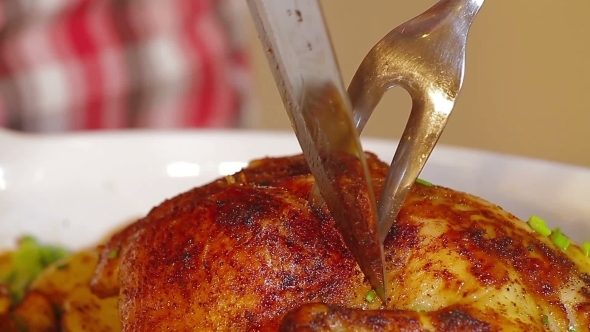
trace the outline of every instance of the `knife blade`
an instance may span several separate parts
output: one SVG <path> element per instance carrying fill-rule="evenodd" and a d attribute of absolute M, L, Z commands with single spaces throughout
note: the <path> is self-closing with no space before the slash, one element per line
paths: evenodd
<path fill-rule="evenodd" d="M 384 259 L 383 248 L 378 236 L 376 205 L 365 158 L 352 117 L 351 105 L 343 84 L 321 8 L 317 0 L 248 0 L 248 5 L 265 52 L 269 65 L 293 128 L 322 196 L 344 240 L 362 271 L 368 279 L 379 297 L 384 301 L 386 297 L 384 283 Z"/>

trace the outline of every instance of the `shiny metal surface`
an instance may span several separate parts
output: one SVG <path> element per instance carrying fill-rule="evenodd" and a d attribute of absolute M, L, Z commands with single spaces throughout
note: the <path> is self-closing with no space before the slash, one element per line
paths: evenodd
<path fill-rule="evenodd" d="M 248 4 L 280 94 L 301 147 L 313 174 L 322 197 L 335 220 L 340 232 L 363 272 L 367 276 L 378 295 L 385 301 L 383 247 L 378 235 L 376 206 L 364 155 L 353 120 L 350 101 L 343 84 L 319 3 L 315 0 L 248 0 Z"/>
<path fill-rule="evenodd" d="M 354 120 L 358 131 L 362 131 L 373 111 L 385 92 L 394 86 L 401 86 L 410 93 L 412 100 L 412 108 L 410 116 L 391 164 L 391 168 L 379 200 L 378 210 L 379 216 L 379 240 L 384 241 L 412 185 L 416 180 L 440 137 L 445 127 L 463 83 L 466 41 L 469 29 L 484 0 L 441 0 L 425 12 L 391 31 L 373 47 L 363 60 L 352 79 L 348 91 L 353 107 Z"/>

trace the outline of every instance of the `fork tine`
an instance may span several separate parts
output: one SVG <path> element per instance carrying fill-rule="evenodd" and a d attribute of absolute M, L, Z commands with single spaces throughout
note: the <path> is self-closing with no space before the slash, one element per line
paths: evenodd
<path fill-rule="evenodd" d="M 353 77 L 347 90 L 351 103 L 353 111 L 353 120 L 360 135 L 373 112 L 385 93 L 392 87 L 388 84 L 383 84 L 384 82 L 376 77 L 380 74 L 375 68 L 384 68 L 383 57 L 378 57 L 376 52 L 372 49 L 365 57 L 359 66 Z"/>
<path fill-rule="evenodd" d="M 380 240 L 384 241 L 411 188 L 421 172 L 440 137 L 451 113 L 454 102 L 450 101 L 442 105 L 430 95 L 423 99 L 413 99 L 413 104 L 409 119 L 396 151 L 380 196 L 378 207 L 379 222 L 378 229 Z"/>

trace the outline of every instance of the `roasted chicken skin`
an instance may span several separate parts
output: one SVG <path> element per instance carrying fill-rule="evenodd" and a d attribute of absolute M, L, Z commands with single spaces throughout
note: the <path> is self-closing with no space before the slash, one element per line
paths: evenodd
<path fill-rule="evenodd" d="M 119 295 L 119 310 L 124 331 L 264 330 L 307 331 L 377 330 L 394 331 L 590 331 L 590 261 L 576 244 L 563 250 L 499 207 L 474 196 L 441 187 L 418 184 L 414 186 L 385 242 L 387 302 L 365 300 L 370 287 L 344 243 L 326 209 L 312 209 L 307 200 L 313 180 L 304 158 L 299 156 L 256 160 L 240 172 L 184 193 L 157 206 L 144 218 L 114 235 L 104 248 L 92 284 L 93 291 L 100 296 Z M 367 159 L 376 193 L 381 189 L 388 167 L 368 152 Z"/>

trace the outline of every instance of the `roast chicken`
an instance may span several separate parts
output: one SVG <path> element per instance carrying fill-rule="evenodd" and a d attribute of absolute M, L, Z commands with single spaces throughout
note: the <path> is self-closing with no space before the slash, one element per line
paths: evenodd
<path fill-rule="evenodd" d="M 104 247 L 91 285 L 94 293 L 103 297 L 118 295 L 120 317 L 124 331 L 344 331 L 590 331 L 590 260 L 577 244 L 562 249 L 517 218 L 499 207 L 475 196 L 434 185 L 415 183 L 384 244 L 386 264 L 386 301 L 371 297 L 371 287 L 351 255 L 326 208 L 315 208 L 307 202 L 313 180 L 303 155 L 255 160 L 241 171 L 175 197 L 154 208 L 142 219 L 114 235 Z M 372 154 L 366 153 L 375 192 L 379 192 L 389 167 Z"/>

